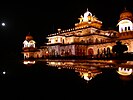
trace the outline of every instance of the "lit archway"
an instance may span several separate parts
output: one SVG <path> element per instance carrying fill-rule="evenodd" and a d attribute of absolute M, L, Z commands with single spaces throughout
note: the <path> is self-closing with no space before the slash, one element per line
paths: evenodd
<path fill-rule="evenodd" d="M 93 48 L 89 48 L 88 51 L 88 55 L 94 55 L 94 51 Z"/>

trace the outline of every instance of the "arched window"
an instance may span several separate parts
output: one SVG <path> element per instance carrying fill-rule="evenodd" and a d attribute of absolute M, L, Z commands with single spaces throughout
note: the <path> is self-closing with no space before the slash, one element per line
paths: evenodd
<path fill-rule="evenodd" d="M 64 45 L 64 38 L 62 42 Z"/>
<path fill-rule="evenodd" d="M 106 49 L 104 47 L 104 54 L 106 54 Z"/>
<path fill-rule="evenodd" d="M 35 42 L 36 41 L 32 40 L 30 41 L 29 42 L 29 47 L 34 47 L 35 49 Z"/>
<path fill-rule="evenodd" d="M 24 47 L 28 47 L 28 41 L 26 40 L 23 42 L 24 46 Z"/>
<path fill-rule="evenodd" d="M 125 27 L 125 31 L 127 31 L 127 27 Z"/>
<path fill-rule="evenodd" d="M 123 28 L 121 28 L 121 32 L 123 32 Z"/>
<path fill-rule="evenodd" d="M 128 26 L 128 30 L 130 30 L 130 26 Z"/>
<path fill-rule="evenodd" d="M 89 48 L 88 51 L 88 55 L 93 55 L 94 53 L 93 48 Z"/>
<path fill-rule="evenodd" d="M 95 42 L 98 43 L 99 43 L 99 40 L 96 38 Z"/>
<path fill-rule="evenodd" d="M 98 54 L 100 54 L 100 50 L 98 48 L 97 53 Z"/>
<path fill-rule="evenodd" d="M 107 47 L 107 54 L 110 54 L 110 49 L 111 48 Z"/>
<path fill-rule="evenodd" d="M 89 43 L 93 43 L 93 41 L 90 37 L 89 42 Z"/>

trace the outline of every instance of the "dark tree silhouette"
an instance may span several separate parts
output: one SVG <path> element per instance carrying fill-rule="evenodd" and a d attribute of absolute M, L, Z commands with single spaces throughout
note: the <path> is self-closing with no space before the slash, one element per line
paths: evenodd
<path fill-rule="evenodd" d="M 124 52 L 125 51 L 129 50 L 128 49 L 127 45 L 122 44 L 122 42 L 118 41 L 115 43 L 117 44 L 112 47 L 112 52 L 117 54 L 118 55 L 122 55 Z"/>

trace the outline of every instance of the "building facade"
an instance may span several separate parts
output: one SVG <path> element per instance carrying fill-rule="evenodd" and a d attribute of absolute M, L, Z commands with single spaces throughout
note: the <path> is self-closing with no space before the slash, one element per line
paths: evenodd
<path fill-rule="evenodd" d="M 93 57 L 105 57 L 110 56 L 111 53 L 112 55 L 112 46 L 113 46 L 117 43 L 115 42 L 120 40 L 122 43 L 127 45 L 128 49 L 127 53 L 128 52 L 133 52 L 133 18 L 132 13 L 126 10 L 126 9 L 122 12 L 121 12 L 119 20 L 117 25 L 119 29 L 118 31 L 114 30 L 104 30 L 100 27 L 102 27 L 102 21 L 101 21 L 90 12 L 88 10 L 83 14 L 85 15 L 81 15 L 79 19 L 79 23 L 75 23 L 75 27 L 66 30 L 58 29 L 58 32 L 47 36 L 48 41 L 46 44 L 46 46 L 41 46 L 41 48 L 39 52 L 39 57 L 46 56 L 46 54 L 49 56 L 87 56 L 92 58 Z M 45 50 L 45 52 L 41 52 Z M 47 47 L 47 52 L 46 50 Z"/>

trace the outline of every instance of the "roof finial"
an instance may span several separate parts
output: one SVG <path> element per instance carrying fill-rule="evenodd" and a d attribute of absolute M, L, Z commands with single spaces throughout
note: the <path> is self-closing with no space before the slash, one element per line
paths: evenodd
<path fill-rule="evenodd" d="M 127 9 L 128 8 L 124 7 L 124 11 L 127 11 Z"/>
<path fill-rule="evenodd" d="M 88 12 L 88 7 L 87 10 Z"/>

